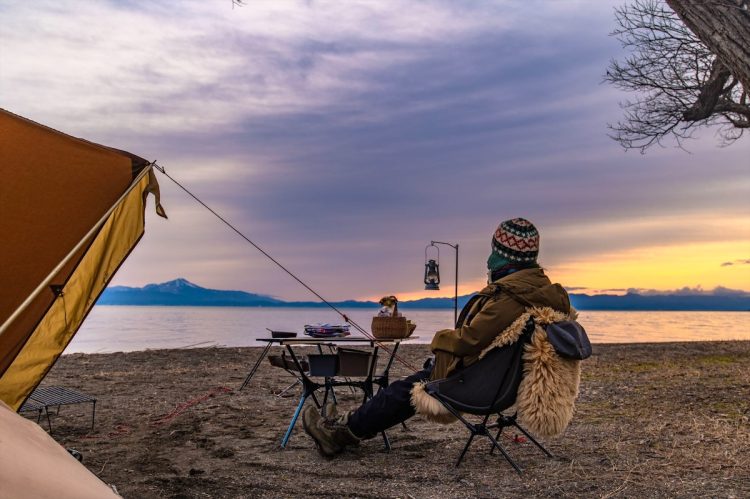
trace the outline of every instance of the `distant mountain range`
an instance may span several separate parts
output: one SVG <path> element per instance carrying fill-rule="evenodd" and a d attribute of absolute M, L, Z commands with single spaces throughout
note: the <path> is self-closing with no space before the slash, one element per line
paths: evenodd
<path fill-rule="evenodd" d="M 217 290 L 204 288 L 182 278 L 160 284 L 149 284 L 141 288 L 121 286 L 113 286 L 106 289 L 100 297 L 97 303 L 101 305 L 191 306 L 254 307 L 325 307 L 324 303 L 309 301 L 288 302 L 265 295 L 241 291 Z M 750 311 L 750 293 L 728 291 L 724 293 L 719 292 L 687 294 L 682 293 L 670 294 L 662 294 L 629 292 L 624 295 L 604 295 L 570 294 L 572 304 L 579 310 L 641 310 L 652 311 L 663 310 Z M 417 300 L 400 302 L 400 307 L 407 309 L 449 309 L 453 307 L 453 298 L 426 298 Z M 378 303 L 370 301 L 347 300 L 332 303 L 337 307 L 346 308 L 378 308 Z M 459 307 L 463 306 L 472 295 L 459 296 Z"/>

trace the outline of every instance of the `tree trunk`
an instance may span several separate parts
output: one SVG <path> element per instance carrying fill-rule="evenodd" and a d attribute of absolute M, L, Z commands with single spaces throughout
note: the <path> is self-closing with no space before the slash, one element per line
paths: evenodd
<path fill-rule="evenodd" d="M 747 0 L 666 0 L 667 4 L 672 8 L 690 30 L 709 48 L 743 85 L 745 91 L 750 91 L 750 9 Z"/>

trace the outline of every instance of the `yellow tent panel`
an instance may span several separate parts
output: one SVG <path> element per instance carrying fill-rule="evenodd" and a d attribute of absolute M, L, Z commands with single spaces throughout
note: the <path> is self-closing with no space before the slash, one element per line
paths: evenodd
<path fill-rule="evenodd" d="M 157 195 L 157 212 L 164 215 L 158 203 L 158 186 L 149 162 L 131 154 L 68 136 L 0 109 L 0 233 L 4 236 L 0 249 L 0 340 L 0 399 L 16 411 L 44 377 L 75 334 L 98 297 L 143 234 L 146 196 L 150 191 Z"/>

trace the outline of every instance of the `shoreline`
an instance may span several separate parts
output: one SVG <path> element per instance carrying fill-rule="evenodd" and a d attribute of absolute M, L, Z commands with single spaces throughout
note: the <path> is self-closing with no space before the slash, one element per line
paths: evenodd
<path fill-rule="evenodd" d="M 236 346 L 216 344 L 210 345 L 213 342 L 209 340 L 196 344 L 173 348 L 149 348 L 137 350 L 120 350 L 89 352 L 77 352 L 63 353 L 60 358 L 64 358 L 70 356 L 83 356 L 106 355 L 125 354 L 151 352 L 163 352 L 208 349 L 238 349 L 263 350 L 264 346 Z M 637 346 L 646 346 L 663 347 L 700 344 L 735 343 L 750 343 L 750 339 L 718 339 L 716 340 L 693 340 L 675 341 L 667 340 L 663 341 L 641 342 L 612 342 L 600 343 L 592 341 L 592 348 L 605 347 L 603 348 Z M 401 347 L 428 347 L 430 343 L 421 337 L 420 342 L 407 343 L 403 343 Z M 352 346 L 358 347 L 363 345 L 355 342 Z M 366 343 L 370 340 L 364 339 L 362 343 Z M 425 355 L 429 355 L 428 351 Z"/>
<path fill-rule="evenodd" d="M 330 309 L 326 304 L 314 305 L 238 305 L 228 304 L 224 305 L 206 304 L 181 304 L 159 303 L 98 303 L 94 306 L 101 307 L 143 307 L 152 308 L 156 307 L 179 308 L 254 309 L 268 309 L 272 310 L 295 309 Z M 575 308 L 579 312 L 718 312 L 722 313 L 731 312 L 750 312 L 750 309 L 697 308 Z M 402 311 L 441 311 L 452 312 L 454 307 L 433 307 L 398 305 Z M 351 310 L 372 310 L 377 308 L 377 304 L 373 302 L 359 306 L 344 305 L 337 308 Z"/>
<path fill-rule="evenodd" d="M 241 309 L 182 307 L 114 307 L 96 307 L 69 346 L 66 352 L 99 353 L 111 353 L 119 351 L 137 351 L 149 348 L 167 349 L 200 346 L 243 347 L 260 345 L 255 339 L 269 337 L 268 328 L 284 331 L 293 331 L 302 336 L 301 325 L 318 322 L 335 322 L 335 317 L 325 311 L 301 311 L 269 309 Z M 581 312 L 580 317 L 593 343 L 663 342 L 705 340 L 750 340 L 750 330 L 746 325 L 746 314 L 731 312 Z M 436 331 L 450 327 L 453 322 L 453 312 L 411 311 L 405 315 L 418 325 L 414 334 L 420 338 L 413 342 L 429 343 Z M 350 317 L 360 324 L 369 325 L 372 319 L 370 311 L 354 311 Z M 354 337 L 359 334 L 352 330 Z"/>
<path fill-rule="evenodd" d="M 67 386 L 97 397 L 96 427 L 89 431 L 91 412 L 88 406 L 65 406 L 59 416 L 52 415 L 53 438 L 84 453 L 84 464 L 106 482 L 114 484 L 124 497 L 292 497 L 315 495 L 334 497 L 426 497 L 657 496 L 750 496 L 750 457 L 746 452 L 750 445 L 750 340 L 664 343 L 594 344 L 594 355 L 584 363 L 580 394 L 573 422 L 562 436 L 543 441 L 558 459 L 547 459 L 527 443 L 503 442 L 526 471 L 520 479 L 505 461 L 487 453 L 485 442 L 475 442 L 460 469 L 452 466 L 469 434 L 461 425 L 439 426 L 418 417 L 410 419 L 408 432 L 396 427 L 389 432 L 394 450 L 384 453 L 381 440 L 373 438 L 330 462 L 320 458 L 299 423 L 286 450 L 277 447 L 297 401 L 296 387 L 281 397 L 274 395 L 292 382 L 288 375 L 264 362 L 245 391 L 237 390 L 260 352 L 259 347 L 213 347 L 63 355 L 42 384 Z M 403 345 L 400 352 L 412 364 L 427 356 L 428 345 Z M 355 406 L 360 398 L 342 392 L 340 406 Z M 394 366 L 393 376 L 409 374 L 402 366 Z"/>

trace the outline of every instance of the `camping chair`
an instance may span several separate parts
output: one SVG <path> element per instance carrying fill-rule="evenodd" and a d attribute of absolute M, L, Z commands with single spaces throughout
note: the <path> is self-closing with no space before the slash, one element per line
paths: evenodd
<path fill-rule="evenodd" d="M 470 432 L 469 438 L 455 465 L 459 466 L 475 437 L 479 435 L 487 437 L 491 442 L 490 454 L 496 447 L 518 473 L 522 474 L 522 469 L 511 457 L 499 441 L 504 427 L 516 427 L 548 457 L 553 457 L 551 453 L 539 443 L 523 428 L 516 422 L 516 415 L 508 416 L 500 412 L 512 406 L 515 402 L 522 376 L 523 366 L 522 356 L 525 344 L 529 342 L 535 324 L 530 320 L 518 341 L 512 345 L 491 350 L 487 355 L 474 364 L 449 377 L 427 383 L 424 388 L 427 393 L 436 399 L 454 416 L 463 423 Z M 461 413 L 483 416 L 481 423 L 471 423 Z M 495 423 L 487 424 L 489 418 L 495 414 L 499 417 Z M 494 438 L 490 432 L 495 429 L 499 430 Z"/>

